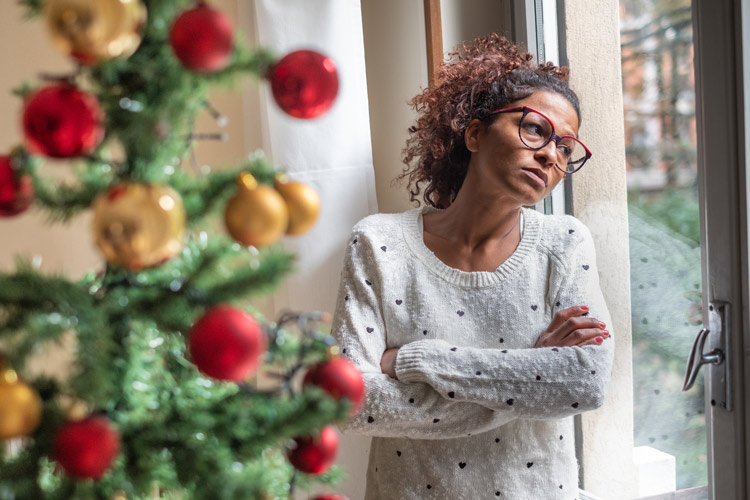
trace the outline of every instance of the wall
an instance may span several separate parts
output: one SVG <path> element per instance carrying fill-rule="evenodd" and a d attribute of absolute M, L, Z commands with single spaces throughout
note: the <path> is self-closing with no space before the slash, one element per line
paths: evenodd
<path fill-rule="evenodd" d="M 630 305 L 630 275 L 624 134 L 620 58 L 618 4 L 617 0 L 565 0 L 567 51 L 571 73 L 571 86 L 580 95 L 583 119 L 579 134 L 594 153 L 592 159 L 574 178 L 574 214 L 591 229 L 595 242 L 602 289 L 610 309 L 616 344 L 616 354 L 613 378 L 606 404 L 600 410 L 583 414 L 584 452 L 584 486 L 586 490 L 609 499 L 633 498 L 633 418 L 632 363 Z"/>
<path fill-rule="evenodd" d="M 364 35 L 367 79 L 370 107 L 371 133 L 379 212 L 398 212 L 411 208 L 405 188 L 393 185 L 392 181 L 403 169 L 401 154 L 407 136 L 406 132 L 416 116 L 407 104 L 408 100 L 421 91 L 428 83 L 423 1 L 385 0 L 362 0 L 363 31 Z"/>
<path fill-rule="evenodd" d="M 504 19 L 506 8 L 503 1 L 491 0 L 441 0 L 442 32 L 444 50 L 446 54 L 461 43 L 492 32 L 496 32 L 507 37 L 512 36 L 509 20 Z"/>

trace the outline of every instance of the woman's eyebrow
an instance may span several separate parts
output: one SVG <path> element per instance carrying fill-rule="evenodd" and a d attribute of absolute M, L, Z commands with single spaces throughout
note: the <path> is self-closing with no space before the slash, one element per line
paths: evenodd
<path fill-rule="evenodd" d="M 561 136 L 569 136 L 573 137 L 577 139 L 579 138 L 578 135 L 577 131 L 574 133 L 573 133 L 569 131 L 560 130 L 556 130 L 556 133 Z"/>

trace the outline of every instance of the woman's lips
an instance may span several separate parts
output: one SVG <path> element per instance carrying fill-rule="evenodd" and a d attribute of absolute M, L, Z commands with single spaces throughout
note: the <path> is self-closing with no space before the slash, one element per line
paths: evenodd
<path fill-rule="evenodd" d="M 543 172 L 539 170 L 535 170 L 525 169 L 521 168 L 523 172 L 532 179 L 542 188 L 547 188 L 547 180 L 546 176 Z"/>

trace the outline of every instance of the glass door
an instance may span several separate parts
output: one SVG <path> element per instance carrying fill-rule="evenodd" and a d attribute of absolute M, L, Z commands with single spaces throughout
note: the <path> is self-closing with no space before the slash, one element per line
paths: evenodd
<path fill-rule="evenodd" d="M 723 359 L 721 363 L 704 365 L 708 462 L 708 483 L 709 497 L 714 500 L 738 500 L 748 498 L 748 458 L 746 395 L 749 387 L 747 355 L 749 314 L 748 307 L 748 143 L 748 100 L 750 94 L 748 30 L 750 26 L 750 6 L 746 0 L 725 1 L 693 0 L 693 21 L 695 33 L 696 97 L 701 228 L 702 232 L 703 328 L 709 330 L 703 352 L 695 353 L 698 359 L 706 353 L 719 353 Z"/>
<path fill-rule="evenodd" d="M 707 453 L 703 379 L 698 380 L 692 390 L 683 393 L 685 362 L 691 343 L 702 323 L 701 234 L 700 230 L 693 38 L 690 0 L 620 0 L 620 24 L 624 115 L 627 170 L 633 352 L 634 461 L 638 474 L 637 492 L 643 497 L 670 492 L 691 492 L 691 498 L 707 498 Z"/>
<path fill-rule="evenodd" d="M 747 321 L 747 133 L 745 93 L 747 86 L 748 55 L 741 50 L 747 46 L 748 2 L 689 0 L 620 0 L 624 108 L 627 150 L 633 340 L 635 459 L 641 498 L 737 500 L 747 498 L 745 386 L 743 346 Z M 686 379 L 685 359 L 690 359 L 691 378 Z"/>

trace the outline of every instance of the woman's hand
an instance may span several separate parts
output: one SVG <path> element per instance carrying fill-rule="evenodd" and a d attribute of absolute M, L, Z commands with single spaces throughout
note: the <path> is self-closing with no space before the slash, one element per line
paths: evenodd
<path fill-rule="evenodd" d="M 389 376 L 394 379 L 397 379 L 395 368 L 397 355 L 399 348 L 392 348 L 385 351 L 381 359 L 380 365 L 383 373 Z"/>
<path fill-rule="evenodd" d="M 599 345 L 610 336 L 605 324 L 594 318 L 582 316 L 588 312 L 588 306 L 575 306 L 557 312 L 549 326 L 540 336 L 534 347 L 557 347 Z"/>

